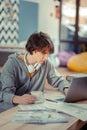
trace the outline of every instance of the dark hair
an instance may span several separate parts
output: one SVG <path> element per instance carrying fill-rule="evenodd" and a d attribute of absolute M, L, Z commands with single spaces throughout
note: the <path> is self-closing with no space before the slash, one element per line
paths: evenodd
<path fill-rule="evenodd" d="M 46 52 L 51 53 L 55 52 L 54 51 L 54 46 L 52 41 L 50 37 L 48 37 L 50 36 L 42 32 L 38 32 L 40 33 L 33 33 L 29 38 L 27 42 L 25 47 L 28 52 L 30 52 L 31 55 L 33 51 L 37 50 L 42 52 L 43 53 L 48 53 Z"/>

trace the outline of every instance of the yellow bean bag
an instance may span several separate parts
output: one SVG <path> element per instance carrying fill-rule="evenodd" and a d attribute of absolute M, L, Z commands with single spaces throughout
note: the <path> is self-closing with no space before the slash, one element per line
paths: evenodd
<path fill-rule="evenodd" d="M 77 54 L 73 56 L 68 60 L 67 65 L 68 69 L 69 69 L 76 72 L 82 72 L 86 73 L 87 71 L 87 52 L 82 52 L 84 53 Z"/>

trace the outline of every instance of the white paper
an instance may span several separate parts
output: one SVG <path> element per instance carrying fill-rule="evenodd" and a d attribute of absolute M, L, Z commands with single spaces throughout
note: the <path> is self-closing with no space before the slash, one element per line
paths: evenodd
<path fill-rule="evenodd" d="M 60 103 L 57 103 L 57 110 L 63 112 L 73 116 L 83 121 L 87 121 L 87 109 L 86 109 L 87 108 L 87 104 L 84 105 L 83 104 L 80 104 L 79 105 L 77 104 L 77 107 L 76 104 L 69 104 L 70 103 L 60 102 Z M 82 106 L 83 105 L 83 106 Z"/>
<path fill-rule="evenodd" d="M 48 91 L 46 91 L 45 95 L 45 99 L 50 99 L 55 100 L 63 98 L 65 98 L 65 95 L 63 93 L 59 92 L 55 92 L 53 93 L 52 91 L 52 93 Z M 50 93 L 50 94 L 49 95 L 49 93 Z"/>
<path fill-rule="evenodd" d="M 74 105 L 73 106 L 82 108 L 87 110 L 87 104 L 82 104 L 70 103 L 70 105 Z"/>
<path fill-rule="evenodd" d="M 25 105 L 20 105 L 18 106 L 22 109 L 20 110 L 54 110 L 59 112 L 63 112 L 70 115 L 75 117 L 83 121 L 87 121 L 87 104 L 82 104 L 68 103 L 58 101 L 58 103 L 54 102 L 46 101 L 43 103 L 39 104 Z"/>
<path fill-rule="evenodd" d="M 55 100 L 54 102 L 46 101 L 45 99 L 44 103 L 36 104 L 22 105 L 18 105 L 21 110 L 42 110 L 53 109 L 54 110 L 55 109 L 56 111 L 57 108 Z"/>
<path fill-rule="evenodd" d="M 46 110 L 47 109 L 44 104 L 45 103 L 41 103 L 39 104 L 35 104 L 23 105 L 18 105 L 21 110 Z"/>
<path fill-rule="evenodd" d="M 54 123 L 61 123 L 59 122 L 64 123 L 68 122 L 69 119 L 67 118 L 63 115 L 55 112 L 49 111 L 43 111 L 45 110 L 39 111 L 41 110 L 37 111 L 36 110 L 34 111 L 25 111 L 21 110 L 23 111 L 18 111 L 14 117 L 13 117 L 12 121 L 19 123 L 35 123 L 39 124 Z"/>

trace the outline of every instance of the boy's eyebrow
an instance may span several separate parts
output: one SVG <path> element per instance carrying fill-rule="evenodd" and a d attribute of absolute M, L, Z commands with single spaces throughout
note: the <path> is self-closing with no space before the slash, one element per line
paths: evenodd
<path fill-rule="evenodd" d="M 44 50 L 43 48 L 41 52 L 46 54 L 50 52 L 50 51 L 49 47 L 45 47 Z"/>
<path fill-rule="evenodd" d="M 49 54 L 49 51 L 43 50 L 45 51 L 40 51 L 44 54 Z"/>

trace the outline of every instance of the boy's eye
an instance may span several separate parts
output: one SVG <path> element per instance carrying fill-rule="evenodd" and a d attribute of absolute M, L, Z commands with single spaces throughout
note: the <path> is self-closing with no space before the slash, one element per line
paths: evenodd
<path fill-rule="evenodd" d="M 41 52 L 44 54 L 48 54 L 48 51 L 44 50 Z"/>

